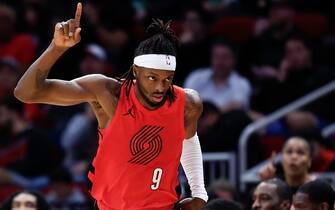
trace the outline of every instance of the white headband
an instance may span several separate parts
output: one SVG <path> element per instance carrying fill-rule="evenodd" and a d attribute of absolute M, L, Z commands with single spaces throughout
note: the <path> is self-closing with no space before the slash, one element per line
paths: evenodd
<path fill-rule="evenodd" d="M 175 71 L 176 67 L 176 57 L 171 55 L 159 54 L 146 54 L 144 55 L 136 56 L 134 59 L 134 64 L 141 67 L 150 68 L 160 70 L 164 70 Z"/>

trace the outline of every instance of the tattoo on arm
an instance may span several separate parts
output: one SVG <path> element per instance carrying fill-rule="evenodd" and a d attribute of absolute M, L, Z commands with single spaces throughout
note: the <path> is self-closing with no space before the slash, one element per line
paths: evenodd
<path fill-rule="evenodd" d="M 101 109 L 102 107 L 99 102 L 94 101 L 93 103 L 92 103 L 94 108 L 97 109 Z"/>

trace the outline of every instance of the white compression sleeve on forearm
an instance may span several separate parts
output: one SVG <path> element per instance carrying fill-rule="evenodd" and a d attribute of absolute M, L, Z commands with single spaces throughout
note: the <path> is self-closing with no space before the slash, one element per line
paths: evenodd
<path fill-rule="evenodd" d="M 202 199 L 207 202 L 208 198 L 208 196 L 204 186 L 203 164 L 202 155 L 199 139 L 196 133 L 194 136 L 190 138 L 183 141 L 183 148 L 181 158 L 181 163 L 184 170 L 190 186 L 192 194 L 192 197 L 197 197 Z"/>

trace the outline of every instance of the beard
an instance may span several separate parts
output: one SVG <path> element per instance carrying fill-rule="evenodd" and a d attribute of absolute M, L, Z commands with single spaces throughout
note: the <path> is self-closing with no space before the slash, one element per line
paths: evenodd
<path fill-rule="evenodd" d="M 137 83 L 137 88 L 138 86 L 139 93 L 145 102 L 147 104 L 151 107 L 149 108 L 157 108 L 162 106 L 165 102 L 167 97 L 166 93 L 163 93 L 164 95 L 162 101 L 157 103 L 151 101 L 147 95 L 144 91 L 139 83 Z M 155 92 L 152 94 L 161 94 L 161 93 Z"/>

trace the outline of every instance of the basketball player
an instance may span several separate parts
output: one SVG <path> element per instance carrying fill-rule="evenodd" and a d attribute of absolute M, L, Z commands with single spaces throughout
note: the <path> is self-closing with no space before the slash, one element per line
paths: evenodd
<path fill-rule="evenodd" d="M 56 24 L 53 39 L 49 47 L 45 51 L 28 69 L 18 83 L 14 93 L 17 98 L 26 103 L 42 103 L 67 106 L 84 102 L 88 102 L 92 107 L 99 124 L 99 147 L 91 170 L 88 175 L 93 184 L 91 192 L 101 210 L 171 210 L 178 199 L 176 188 L 178 184 L 177 174 L 180 161 L 184 167 L 192 192 L 192 198 L 182 204 L 182 209 L 201 210 L 207 200 L 207 194 L 204 187 L 201 150 L 198 138 L 196 134 L 197 121 L 202 111 L 202 103 L 197 92 L 190 90 L 185 90 L 172 84 L 176 63 L 176 39 L 168 24 L 164 24 L 160 21 L 154 21 L 148 28 L 151 37 L 141 42 L 135 52 L 134 63 L 124 79 L 120 80 L 97 74 L 84 76 L 70 81 L 47 79 L 50 69 L 60 56 L 80 41 L 80 19 L 82 11 L 82 5 L 78 3 L 74 19 Z"/>

